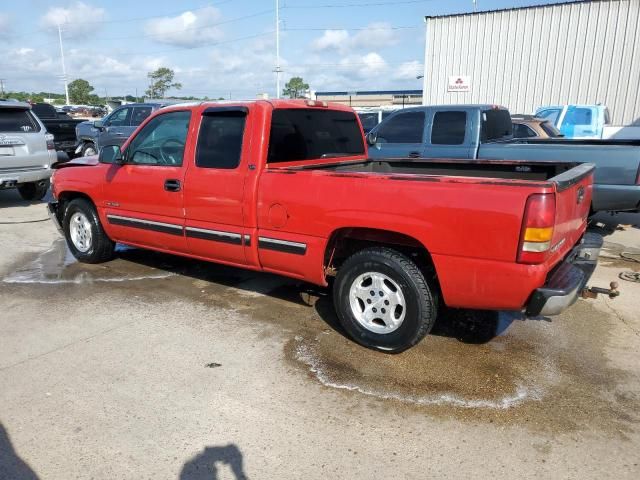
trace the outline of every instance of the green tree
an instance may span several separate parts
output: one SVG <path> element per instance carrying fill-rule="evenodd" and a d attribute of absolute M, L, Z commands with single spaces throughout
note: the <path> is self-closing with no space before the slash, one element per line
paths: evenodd
<path fill-rule="evenodd" d="M 303 97 L 305 92 L 309 89 L 309 85 L 303 81 L 302 77 L 292 77 L 285 85 L 283 92 L 283 96 L 284 95 L 292 99 L 301 98 Z"/>
<path fill-rule="evenodd" d="M 76 104 L 89 104 L 91 100 L 92 94 L 94 87 L 91 86 L 89 82 L 83 79 L 77 79 L 69 83 L 68 87 L 69 95 L 71 103 Z"/>
<path fill-rule="evenodd" d="M 148 73 L 148 77 L 150 80 L 150 85 L 146 92 L 146 96 L 153 98 L 164 98 L 167 90 L 171 88 L 182 89 L 182 84 L 178 82 L 174 82 L 175 72 L 171 69 L 165 67 L 161 67 L 156 70 Z"/>

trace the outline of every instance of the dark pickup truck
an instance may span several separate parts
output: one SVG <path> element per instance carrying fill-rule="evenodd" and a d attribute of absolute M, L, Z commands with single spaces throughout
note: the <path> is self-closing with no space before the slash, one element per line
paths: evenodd
<path fill-rule="evenodd" d="M 511 117 L 507 109 L 493 105 L 439 105 L 409 108 L 395 112 L 380 123 L 367 136 L 370 157 L 376 159 L 399 158 L 442 158 L 475 160 L 479 163 L 496 160 L 520 160 L 524 164 L 513 166 L 517 171 L 528 174 L 535 179 L 543 167 L 544 162 L 588 162 L 596 165 L 592 206 L 592 211 L 638 211 L 640 207 L 640 141 L 626 140 L 578 140 L 559 138 L 547 139 L 513 138 Z"/>
<path fill-rule="evenodd" d="M 84 120 L 73 119 L 65 113 L 58 113 L 53 105 L 46 103 L 36 103 L 32 105 L 32 111 L 41 121 L 44 125 L 48 133 L 54 136 L 54 143 L 56 151 L 62 151 L 72 158 L 76 143 L 75 127 Z"/>

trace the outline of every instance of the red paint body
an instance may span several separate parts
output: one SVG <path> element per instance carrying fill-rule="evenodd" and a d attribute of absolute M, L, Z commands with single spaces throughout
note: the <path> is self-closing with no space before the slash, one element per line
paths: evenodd
<path fill-rule="evenodd" d="M 326 286 L 325 264 L 329 240 L 338 229 L 359 227 L 403 234 L 424 246 L 431 255 L 445 302 L 448 306 L 484 309 L 521 309 L 533 291 L 543 285 L 548 273 L 578 241 L 584 232 L 591 195 L 592 177 L 588 176 L 575 185 L 559 193 L 552 182 L 513 180 L 411 174 L 341 173 L 329 170 L 288 168 L 297 165 L 324 164 L 365 159 L 366 155 L 345 158 L 282 163 L 270 167 L 266 164 L 272 112 L 274 108 L 310 108 L 302 101 L 256 101 L 236 104 L 249 108 L 239 168 L 229 170 L 203 169 L 195 166 L 195 151 L 202 113 L 210 104 L 171 107 L 160 110 L 139 127 L 138 131 L 155 116 L 177 110 L 192 110 L 182 167 L 99 164 L 95 158 L 73 160 L 68 166 L 84 162 L 90 165 L 59 169 L 54 175 L 54 194 L 56 198 L 74 191 L 88 196 L 96 205 L 105 231 L 114 240 L 123 243 L 251 269 L 273 272 Z M 537 193 L 555 194 L 556 218 L 552 244 L 558 246 L 541 265 L 528 265 L 516 263 L 527 197 Z M 109 224 L 106 215 L 117 215 L 251 236 L 251 245 L 223 243 Z M 258 236 L 307 244 L 304 256 L 258 247 Z M 166 179 L 179 179 L 183 185 L 181 192 L 167 192 L 162 188 Z M 585 201 L 577 205 L 575 188 L 585 188 Z M 352 111 L 346 107 L 331 104 L 330 109 Z"/>

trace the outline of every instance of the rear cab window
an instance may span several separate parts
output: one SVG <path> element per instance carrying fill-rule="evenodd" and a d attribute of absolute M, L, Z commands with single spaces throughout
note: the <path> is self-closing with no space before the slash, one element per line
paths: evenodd
<path fill-rule="evenodd" d="M 433 123 L 431 133 L 431 144 L 436 145 L 460 145 L 464 143 L 465 139 L 467 120 L 467 113 L 463 111 L 439 111 L 434 114 Z"/>
<path fill-rule="evenodd" d="M 21 108 L 4 108 L 0 108 L 0 133 L 28 133 L 39 132 L 41 128 L 38 122 L 33 118 L 33 114 L 27 109 Z"/>
<path fill-rule="evenodd" d="M 492 108 L 492 109 L 481 111 L 481 142 L 483 143 L 511 139 L 513 136 L 513 130 L 511 117 L 508 110 L 499 108 Z"/>
<path fill-rule="evenodd" d="M 355 113 L 347 111 L 323 109 L 319 108 L 313 109 L 275 109 L 272 114 L 269 148 L 267 163 L 272 164 L 286 162 L 357 156 L 365 154 L 364 140 Z"/>

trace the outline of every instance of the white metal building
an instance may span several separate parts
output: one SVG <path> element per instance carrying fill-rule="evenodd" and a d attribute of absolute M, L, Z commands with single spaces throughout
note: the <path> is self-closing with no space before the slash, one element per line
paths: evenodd
<path fill-rule="evenodd" d="M 603 104 L 609 107 L 614 125 L 640 125 L 640 0 L 581 0 L 558 4 L 452 15 L 426 17 L 425 66 L 423 104 L 494 103 L 506 106 L 514 113 L 532 113 L 540 105 L 561 104 Z"/>

